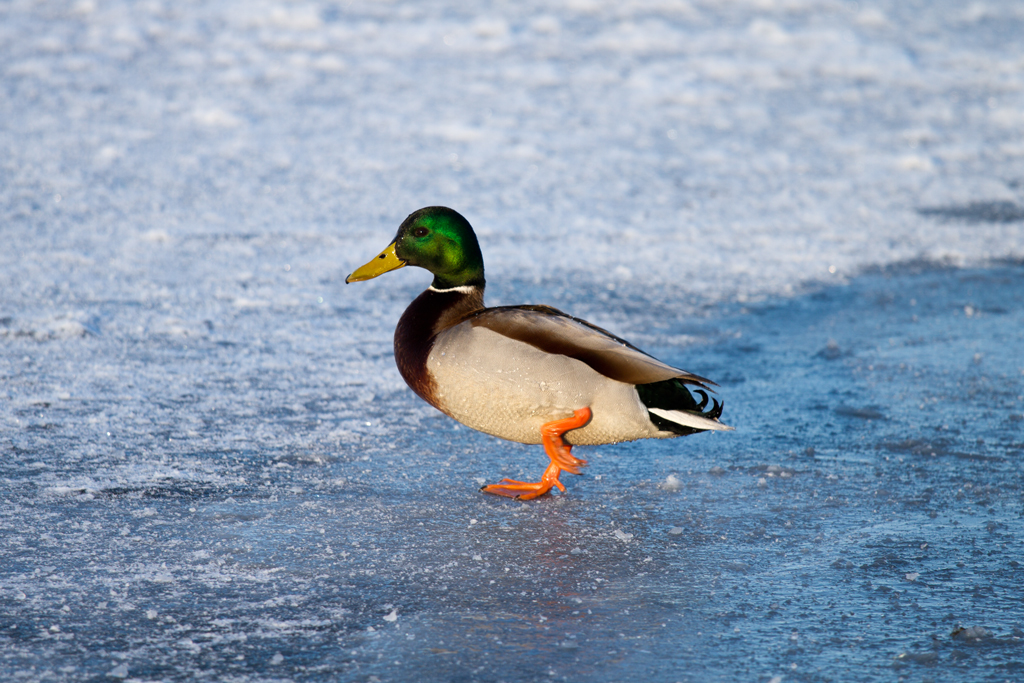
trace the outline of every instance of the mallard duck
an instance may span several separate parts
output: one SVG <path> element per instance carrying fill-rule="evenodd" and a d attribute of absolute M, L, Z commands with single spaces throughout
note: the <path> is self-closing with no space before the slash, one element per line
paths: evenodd
<path fill-rule="evenodd" d="M 733 429 L 718 421 L 723 405 L 708 396 L 710 380 L 667 365 L 607 331 L 545 305 L 484 307 L 484 263 L 476 235 L 465 217 L 447 207 L 425 207 L 407 216 L 389 246 L 346 278 L 346 283 L 367 280 L 408 265 L 422 267 L 434 274 L 432 284 L 411 303 L 399 320 L 394 337 L 395 360 L 402 376 L 416 394 L 442 412 L 468 427 L 511 441 L 543 445 L 551 461 L 538 483 L 506 479 L 480 489 L 485 492 L 525 500 L 540 497 L 555 487 L 566 492 L 558 477 L 563 470 L 577 475 L 588 462 L 571 455 L 572 446 L 616 443 L 646 438 L 671 438 L 703 431 Z"/>

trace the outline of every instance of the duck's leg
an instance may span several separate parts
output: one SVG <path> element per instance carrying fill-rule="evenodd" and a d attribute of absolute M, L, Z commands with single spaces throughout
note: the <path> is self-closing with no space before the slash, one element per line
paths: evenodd
<path fill-rule="evenodd" d="M 581 474 L 580 468 L 588 462 L 571 455 L 571 445 L 562 440 L 562 435 L 571 430 L 579 428 L 587 424 L 591 417 L 591 411 L 588 406 L 574 411 L 574 417 L 546 423 L 541 428 L 543 446 L 551 461 L 539 482 L 524 482 L 507 478 L 496 484 L 485 486 L 481 490 L 485 492 L 525 500 L 536 498 L 548 492 L 554 486 L 564 493 L 565 487 L 559 480 L 560 471 L 564 470 L 574 474 Z"/>

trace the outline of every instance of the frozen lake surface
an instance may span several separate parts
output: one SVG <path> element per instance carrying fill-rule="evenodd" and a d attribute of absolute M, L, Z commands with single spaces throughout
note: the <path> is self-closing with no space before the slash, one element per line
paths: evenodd
<path fill-rule="evenodd" d="M 32 681 L 537 681 L 1016 681 L 1024 679 L 1024 136 L 1024 15 L 1018 3 L 673 2 L 459 5 L 437 3 L 9 2 L 0 6 L 0 567 L 0 679 Z M 393 364 L 390 336 L 401 311 L 430 278 L 411 269 L 347 288 L 343 276 L 383 248 L 407 213 L 430 203 L 456 207 L 477 227 L 488 268 L 490 304 L 548 303 L 610 329 L 666 361 L 719 381 L 731 432 L 579 450 L 592 465 L 560 495 L 521 504 L 476 491 L 504 476 L 535 477 L 545 465 L 542 451 L 471 432 L 426 406 L 406 388 Z"/>
<path fill-rule="evenodd" d="M 205 674 L 221 680 L 628 680 L 641 673 L 653 680 L 863 680 L 909 673 L 916 680 L 1019 680 L 1024 673 L 1024 605 L 1021 600 L 1023 400 L 1020 332 L 1024 323 L 1024 267 L 1015 265 L 971 270 L 900 268 L 802 296 L 688 322 L 641 316 L 640 326 L 700 340 L 685 349 L 653 346 L 663 356 L 719 378 L 735 433 L 582 449 L 591 464 L 584 477 L 568 477 L 569 493 L 523 504 L 477 493 L 479 482 L 537 473 L 544 465 L 541 450 L 474 434 L 426 408 L 391 378 L 384 387 L 345 381 L 345 363 L 369 363 L 393 375 L 383 338 L 338 352 L 330 341 L 351 333 L 348 317 L 320 310 L 243 313 L 237 324 L 310 329 L 303 342 L 240 341 L 231 330 L 187 337 L 166 335 L 132 344 L 94 332 L 63 340 L 8 339 L 3 519 L 3 667 L 8 680 L 84 680 L 105 674 L 142 680 L 185 680 Z"/>

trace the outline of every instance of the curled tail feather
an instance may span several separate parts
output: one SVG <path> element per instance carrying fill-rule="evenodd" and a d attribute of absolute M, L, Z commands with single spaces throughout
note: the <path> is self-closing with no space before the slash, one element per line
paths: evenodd
<path fill-rule="evenodd" d="M 687 382 L 679 378 L 636 386 L 640 400 L 648 410 L 651 420 L 659 429 L 683 435 L 712 430 L 731 430 L 734 429 L 718 421 L 724 404 L 709 397 L 705 387 L 692 390 L 686 386 Z M 694 392 L 701 397 L 700 403 L 694 396 Z"/>

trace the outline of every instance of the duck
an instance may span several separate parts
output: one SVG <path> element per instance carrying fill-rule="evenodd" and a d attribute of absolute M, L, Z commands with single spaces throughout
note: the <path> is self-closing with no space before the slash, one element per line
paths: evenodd
<path fill-rule="evenodd" d="M 467 219 L 451 208 L 433 205 L 413 212 L 401 224 L 394 239 L 381 253 L 346 277 L 345 284 L 368 280 L 409 265 L 422 268 L 434 275 L 430 286 L 412 301 L 399 320 L 394 333 L 394 356 L 399 372 L 412 391 L 435 408 L 467 427 L 513 442 L 542 445 L 550 461 L 538 482 L 507 479 L 480 488 L 486 493 L 529 501 L 555 489 L 566 492 L 560 473 L 580 474 L 587 461 L 572 454 L 572 446 L 609 444 L 652 438 L 672 438 L 701 432 L 733 430 L 719 421 L 724 403 L 708 395 L 714 382 L 656 359 L 625 340 L 597 326 L 546 305 L 484 306 L 484 263 L 477 236 Z"/>

